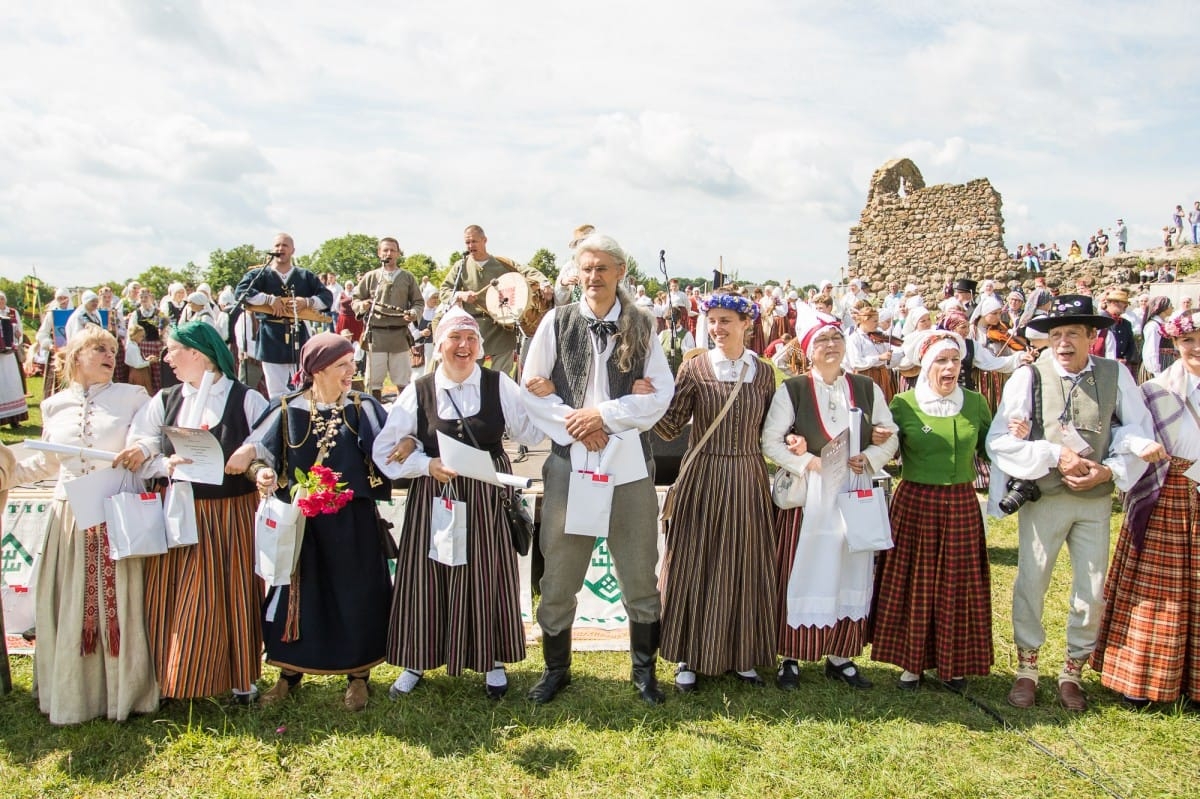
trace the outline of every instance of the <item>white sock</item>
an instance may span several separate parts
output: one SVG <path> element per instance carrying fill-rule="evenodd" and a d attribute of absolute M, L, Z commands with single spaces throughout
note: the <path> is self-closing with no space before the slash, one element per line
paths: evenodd
<path fill-rule="evenodd" d="M 422 677 L 424 671 L 412 669 L 405 669 L 393 684 L 394 689 L 402 693 L 407 694 L 412 692 Z"/>
<path fill-rule="evenodd" d="M 920 680 L 920 675 L 903 669 L 900 679 L 903 682 L 916 682 Z"/>
<path fill-rule="evenodd" d="M 675 683 L 683 685 L 691 685 L 696 683 L 697 677 L 694 671 L 689 668 L 686 662 L 681 662 L 677 664 L 678 671 L 675 676 Z"/>
<path fill-rule="evenodd" d="M 494 668 L 485 673 L 485 681 L 488 686 L 495 687 L 505 686 L 508 682 L 504 666 L 501 662 L 494 662 Z"/>
<path fill-rule="evenodd" d="M 737 674 L 742 677 L 749 678 L 754 678 L 758 676 L 756 670 L 753 668 L 747 671 L 738 671 Z"/>
<path fill-rule="evenodd" d="M 847 658 L 830 655 L 826 655 L 829 662 L 836 667 L 841 667 L 848 663 L 851 663 L 851 659 Z M 856 672 L 856 668 L 852 666 L 844 671 L 847 675 L 854 675 Z"/>

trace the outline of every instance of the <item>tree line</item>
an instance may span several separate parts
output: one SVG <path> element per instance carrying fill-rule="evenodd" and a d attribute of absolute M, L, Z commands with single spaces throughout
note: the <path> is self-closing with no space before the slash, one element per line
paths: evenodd
<path fill-rule="evenodd" d="M 170 284 L 178 281 L 192 288 L 204 281 L 216 295 L 226 285 L 235 286 L 245 271 L 266 262 L 268 252 L 252 244 L 243 244 L 229 249 L 215 249 L 209 255 L 207 268 L 203 268 L 191 261 L 179 268 L 160 265 L 150 266 L 139 274 L 123 279 L 109 279 L 85 286 L 89 289 L 108 284 L 118 295 L 130 280 L 135 280 L 158 297 L 165 295 Z M 324 242 L 311 253 L 295 256 L 295 264 L 318 274 L 334 273 L 341 281 L 356 280 L 368 271 L 378 267 L 377 248 L 378 237 L 360 233 L 348 233 Z M 463 256 L 461 251 L 451 253 L 444 266 L 427 253 L 407 254 L 401 265 L 419 279 L 426 276 L 438 285 Z M 26 283 L 34 278 L 31 274 L 18 281 L 0 278 L 0 290 L 5 293 L 10 304 L 24 315 L 26 304 Z M 556 255 L 547 248 L 540 248 L 525 263 L 555 280 L 559 273 Z M 644 285 L 651 296 L 666 288 L 665 279 L 643 273 L 635 259 L 631 257 L 628 266 L 629 277 L 636 283 Z M 42 308 L 50 302 L 58 286 L 43 282 L 37 290 Z M 688 278 L 678 277 L 682 286 L 705 285 L 705 277 Z"/>

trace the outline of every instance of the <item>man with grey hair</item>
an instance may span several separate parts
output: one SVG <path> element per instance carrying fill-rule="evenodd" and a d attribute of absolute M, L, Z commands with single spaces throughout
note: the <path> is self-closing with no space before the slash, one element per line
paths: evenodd
<path fill-rule="evenodd" d="M 525 405 L 531 417 L 552 439 L 552 450 L 543 467 L 545 492 L 539 543 L 546 563 L 537 618 L 543 633 L 544 675 L 530 693 L 531 700 L 545 704 L 570 683 L 571 632 L 576 610 L 576 596 L 583 584 L 596 541 L 592 536 L 573 534 L 566 529 L 570 480 L 576 468 L 571 454 L 603 453 L 615 433 L 638 434 L 647 476 L 614 474 L 608 542 L 630 624 L 631 678 L 642 699 L 655 705 L 664 701 L 654 673 L 660 634 L 661 602 L 656 580 L 658 504 L 653 481 L 653 467 L 646 434 L 666 411 L 674 392 L 674 381 L 650 314 L 636 306 L 631 296 L 620 287 L 627 271 L 627 257 L 615 240 L 603 235 L 590 235 L 577 245 L 575 257 L 584 291 L 581 300 L 549 311 L 532 340 L 525 365 Z M 650 393 L 634 393 L 635 382 Z"/>

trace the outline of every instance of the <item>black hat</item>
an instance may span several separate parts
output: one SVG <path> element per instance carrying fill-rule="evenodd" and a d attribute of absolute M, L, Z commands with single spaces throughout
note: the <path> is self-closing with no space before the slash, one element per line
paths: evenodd
<path fill-rule="evenodd" d="M 1030 319 L 1027 326 L 1039 332 L 1046 333 L 1052 328 L 1072 324 L 1080 324 L 1095 328 L 1107 328 L 1117 321 L 1108 315 L 1098 315 L 1094 313 L 1092 297 L 1084 295 L 1069 294 L 1059 296 L 1054 299 L 1048 316 Z"/>
<path fill-rule="evenodd" d="M 976 293 L 978 282 L 967 278 L 958 278 L 953 285 L 953 291 L 958 292 L 967 292 L 973 295 Z"/>

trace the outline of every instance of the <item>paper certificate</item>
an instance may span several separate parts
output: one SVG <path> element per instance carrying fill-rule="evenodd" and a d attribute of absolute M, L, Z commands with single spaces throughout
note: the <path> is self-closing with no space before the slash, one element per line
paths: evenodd
<path fill-rule="evenodd" d="M 533 480 L 506 473 L 496 473 L 490 453 L 463 443 L 438 431 L 437 436 L 440 458 L 446 467 L 455 471 L 458 475 L 495 485 L 519 488 L 528 488 Z"/>
<path fill-rule="evenodd" d="M 835 504 L 837 494 L 841 492 L 850 473 L 848 464 L 849 452 L 849 429 L 845 429 L 842 433 L 830 440 L 820 452 L 821 464 L 822 508 L 832 508 Z"/>
<path fill-rule="evenodd" d="M 171 426 L 164 426 L 163 432 L 171 442 L 175 450 L 175 454 L 191 462 L 178 465 L 175 469 L 171 479 L 211 485 L 220 485 L 224 479 L 225 456 L 219 442 L 211 432 L 202 429 Z"/>

